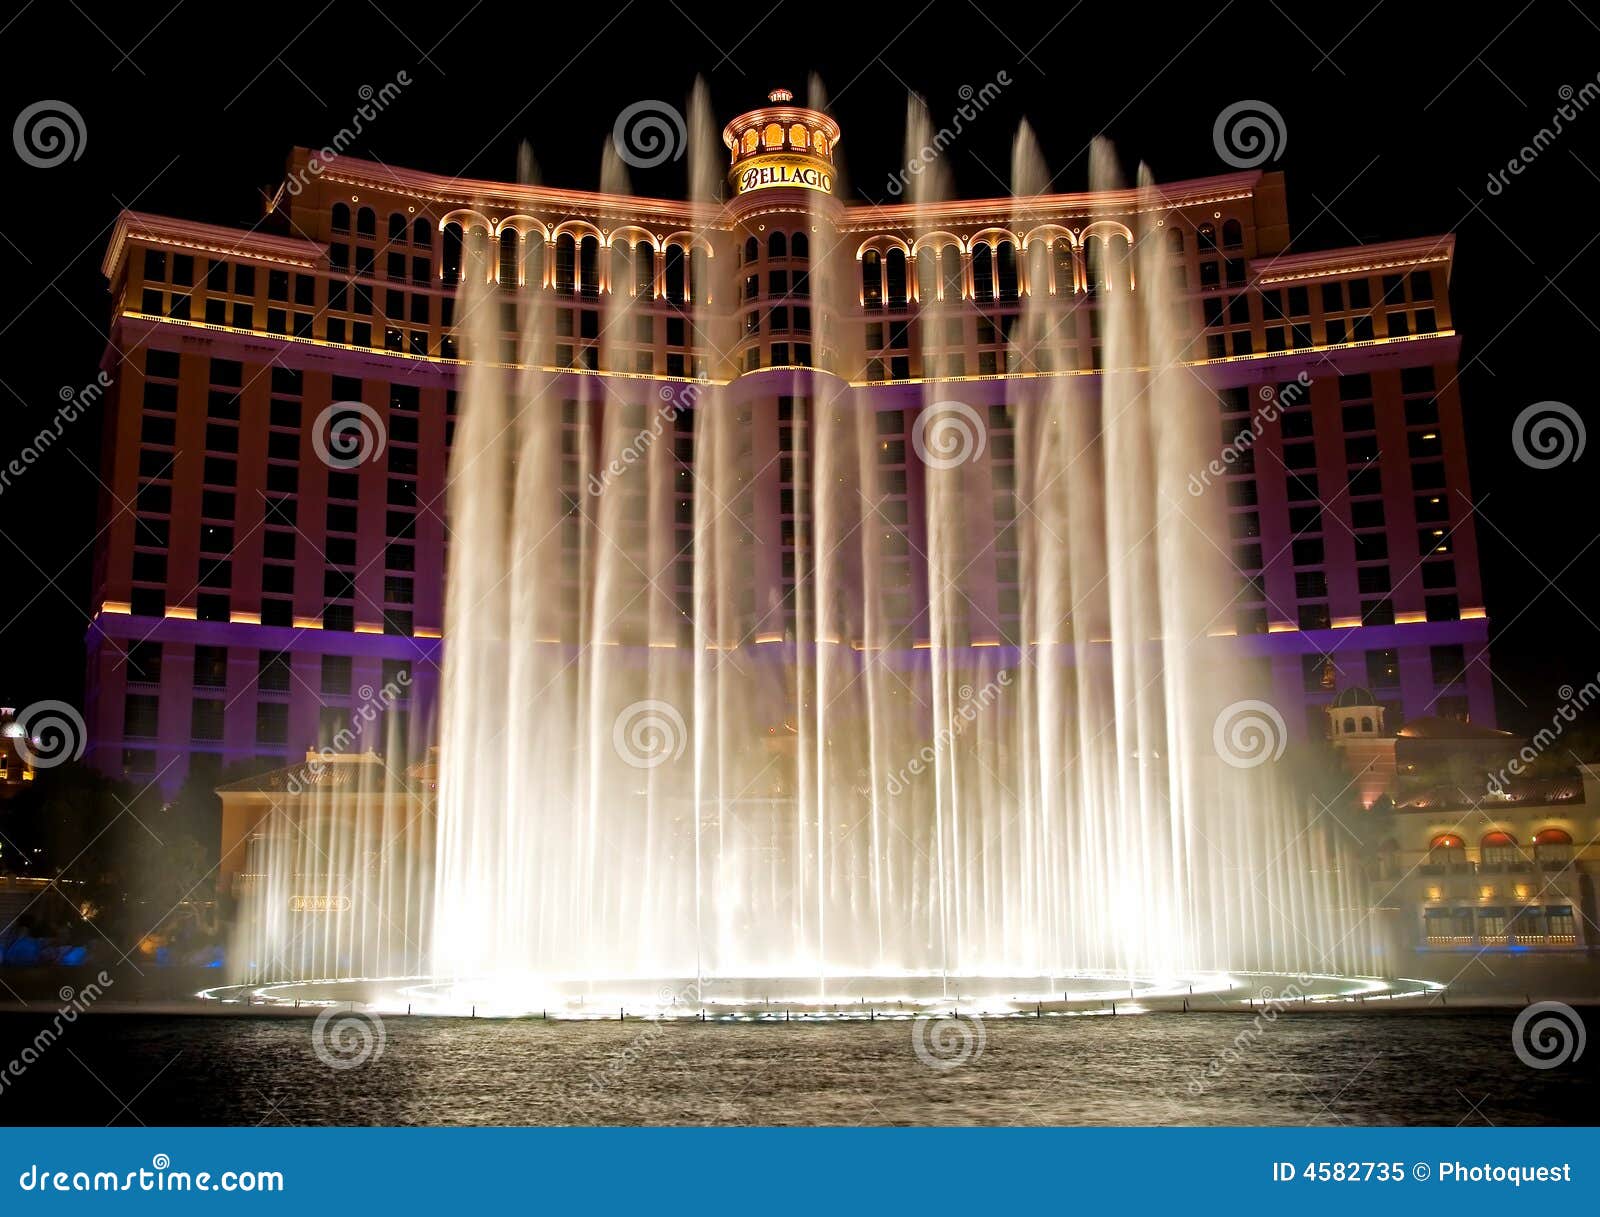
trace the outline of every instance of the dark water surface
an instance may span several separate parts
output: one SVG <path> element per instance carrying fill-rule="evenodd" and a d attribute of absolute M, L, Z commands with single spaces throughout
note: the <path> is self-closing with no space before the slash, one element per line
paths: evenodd
<path fill-rule="evenodd" d="M 907 1022 L 766 1025 L 384 1019 L 381 1051 L 355 1067 L 333 1068 L 319 1057 L 311 1019 L 100 1014 L 80 1019 L 15 1072 L 8 1070 L 50 1020 L 40 1015 L 0 1014 L 0 1124 L 843 1124 L 1497 1124 L 1592 1124 L 1600 1121 L 1600 1048 L 1552 1070 L 1533 1070 L 1512 1052 L 1512 1011 L 1401 1015 L 1295 1014 L 1264 1024 L 1239 1015 L 1205 1014 L 996 1021 L 939 1029 Z"/>

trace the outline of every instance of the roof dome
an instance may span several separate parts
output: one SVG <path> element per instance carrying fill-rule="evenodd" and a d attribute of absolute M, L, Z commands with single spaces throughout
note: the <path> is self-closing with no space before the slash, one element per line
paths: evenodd
<path fill-rule="evenodd" d="M 1332 705 L 1337 708 L 1346 708 L 1360 706 L 1374 706 L 1378 704 L 1377 700 L 1370 690 L 1363 687 L 1351 687 L 1340 692 L 1335 698 Z"/>

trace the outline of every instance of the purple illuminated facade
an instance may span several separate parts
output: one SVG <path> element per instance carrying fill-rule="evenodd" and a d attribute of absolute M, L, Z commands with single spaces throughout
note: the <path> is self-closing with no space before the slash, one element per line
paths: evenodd
<path fill-rule="evenodd" d="M 1094 242 L 1112 246 L 1151 221 L 1135 191 L 949 202 L 930 212 L 818 202 L 803 190 L 756 190 L 704 215 L 690 204 L 442 177 L 343 158 L 322 167 L 296 149 L 282 193 L 257 232 L 132 213 L 119 218 L 103 265 L 113 299 L 101 503 L 88 650 L 89 759 L 104 771 L 177 790 L 187 777 L 280 766 L 339 736 L 353 749 L 425 748 L 437 703 L 448 531 L 445 496 L 459 374 L 452 312 L 464 241 L 487 240 L 495 282 L 550 293 L 556 324 L 549 359 L 580 395 L 586 377 L 652 378 L 667 397 L 701 377 L 738 382 L 733 399 L 750 408 L 757 449 L 773 448 L 814 376 L 845 375 L 879 414 L 884 486 L 900 488 L 910 545 L 881 577 L 906 591 L 901 611 L 913 641 L 926 596 L 918 460 L 906 438 L 923 398 L 921 377 L 935 372 L 990 422 L 996 466 L 1015 460 L 1005 413 L 1029 372 L 1008 342 L 1021 297 L 1040 291 L 1070 294 L 1076 306 L 1050 366 L 1092 376 L 1099 363 L 1098 299 L 1137 285 L 1107 282 Z M 1281 174 L 1243 172 L 1161 186 L 1159 223 L 1200 332 L 1196 369 L 1216 391 L 1218 459 L 1190 491 L 1226 496 L 1231 532 L 1216 543 L 1238 569 L 1238 599 L 1216 632 L 1236 635 L 1242 661 L 1269 666 L 1274 700 L 1296 734 L 1324 734 L 1326 704 L 1347 684 L 1372 688 L 1394 726 L 1424 715 L 1495 721 L 1448 292 L 1454 242 L 1448 236 L 1310 253 L 1293 249 Z M 761 484 L 750 527 L 766 542 L 753 574 L 754 644 L 784 636 L 800 521 L 782 469 Z M 812 370 L 810 251 L 842 241 L 859 274 L 851 367 Z M 987 594 L 995 630 L 973 632 L 971 645 L 1018 647 L 1018 565 L 998 517 Z M 362 402 L 384 443 L 349 469 L 323 459 L 330 407 Z M 689 302 L 700 282 L 736 320 L 734 350 L 696 350 Z M 600 341 L 606 295 L 643 297 L 634 329 Z M 357 711 L 384 702 L 369 723 Z"/>

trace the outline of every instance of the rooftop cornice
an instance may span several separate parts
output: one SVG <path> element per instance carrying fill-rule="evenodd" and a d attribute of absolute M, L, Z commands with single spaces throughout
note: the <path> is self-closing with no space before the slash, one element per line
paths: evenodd
<path fill-rule="evenodd" d="M 1231 174 L 1106 191 L 1088 191 L 1021 197 L 1010 196 L 950 200 L 934 204 L 859 205 L 846 207 L 841 228 L 852 232 L 889 227 L 920 228 L 935 224 L 1006 224 L 1021 219 L 1036 221 L 1058 218 L 1083 218 L 1122 216 L 1252 198 L 1263 176 L 1258 170 Z"/>
<path fill-rule="evenodd" d="M 706 204 L 501 182 L 444 175 L 389 166 L 341 155 L 313 176 L 322 181 L 422 198 L 450 209 L 494 210 L 504 214 L 539 211 L 560 213 L 563 217 L 578 216 L 624 219 L 652 218 L 676 226 L 727 227 L 731 223 L 724 203 Z M 297 165 L 318 156 L 314 151 L 296 147 L 292 158 Z"/>
<path fill-rule="evenodd" d="M 123 210 L 115 223 L 102 264 L 102 272 L 108 279 L 112 277 L 125 252 L 128 239 L 140 239 L 195 251 L 311 268 L 318 266 L 326 257 L 326 246 L 305 238 L 287 237 L 139 212 Z"/>
<path fill-rule="evenodd" d="M 354 189 L 371 189 L 425 199 L 448 209 L 465 208 L 511 214 L 527 211 L 610 219 L 654 219 L 681 227 L 729 228 L 731 224 L 727 202 L 705 204 L 465 178 L 394 167 L 342 155 L 313 176 Z M 1118 216 L 1251 199 L 1264 175 L 1257 170 L 1111 191 L 1088 191 L 1042 195 L 1028 198 L 1002 197 L 950 200 L 936 204 L 844 205 L 838 227 L 847 232 L 925 227 L 931 224 L 1008 224 L 1022 218 L 1038 221 Z M 292 156 L 297 166 L 317 156 L 312 150 L 297 148 Z"/>
<path fill-rule="evenodd" d="M 1453 259 L 1455 239 L 1452 233 L 1437 236 L 1414 238 L 1326 250 L 1279 254 L 1271 257 L 1253 259 L 1247 264 L 1251 280 L 1263 283 L 1342 275 L 1435 263 L 1450 263 Z"/>

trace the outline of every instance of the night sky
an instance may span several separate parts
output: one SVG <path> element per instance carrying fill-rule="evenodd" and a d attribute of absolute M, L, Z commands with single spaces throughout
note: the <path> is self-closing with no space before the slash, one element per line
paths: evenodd
<path fill-rule="evenodd" d="M 789 0 L 738 7 L 635 0 L 635 4 L 395 6 L 352 0 L 302 6 L 112 5 L 31 1 L 4 26 L 0 113 L 8 126 L 33 102 L 58 98 L 82 114 L 86 136 L 79 158 L 53 168 L 33 168 L 6 146 L 0 241 L 6 300 L 0 308 L 0 467 L 54 417 L 63 391 L 90 383 L 105 345 L 108 299 L 99 264 L 120 207 L 248 228 L 295 144 L 320 147 L 352 119 L 363 85 L 378 89 L 404 72 L 412 82 L 349 151 L 395 165 L 502 180 L 514 177 L 518 142 L 530 141 L 547 185 L 597 188 L 602 146 L 620 110 L 648 98 L 683 106 L 696 72 L 707 78 L 720 123 L 785 85 L 804 98 L 810 72 L 821 74 L 844 134 L 839 153 L 855 200 L 885 201 L 887 178 L 901 167 L 906 93 L 923 93 L 938 124 L 960 105 L 962 87 L 1012 81 L 944 156 L 961 195 L 1000 194 L 1017 121 L 1033 123 L 1059 190 L 1085 188 L 1089 139 L 1109 134 L 1129 167 L 1143 158 L 1166 180 L 1231 171 L 1213 147 L 1212 122 L 1232 102 L 1261 99 L 1283 115 L 1287 143 L 1271 167 L 1286 171 L 1295 251 L 1450 232 L 1458 239 L 1451 295 L 1462 342 L 1462 379 L 1501 724 L 1531 730 L 1548 719 L 1562 684 L 1583 684 L 1600 670 L 1597 523 L 1584 489 L 1600 468 L 1600 440 L 1574 462 L 1533 470 L 1512 454 L 1512 421 L 1528 404 L 1554 399 L 1593 419 L 1592 355 L 1600 341 L 1592 283 L 1600 267 L 1600 99 L 1495 196 L 1488 179 L 1551 122 L 1566 93 L 1600 80 L 1600 24 L 1578 4 L 1555 0 L 1488 8 L 1417 4 L 1139 6 L 1116 4 L 981 6 L 961 0 L 837 7 Z M 98 417 L 78 422 L 41 462 L 0 494 L 0 705 L 58 697 L 81 705 L 99 434 Z M 682 196 L 685 161 L 633 173 L 637 194 Z"/>

